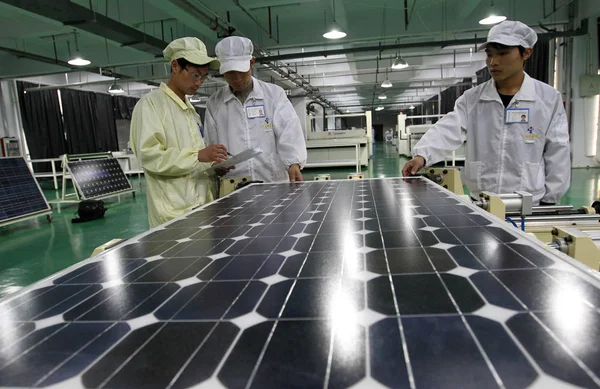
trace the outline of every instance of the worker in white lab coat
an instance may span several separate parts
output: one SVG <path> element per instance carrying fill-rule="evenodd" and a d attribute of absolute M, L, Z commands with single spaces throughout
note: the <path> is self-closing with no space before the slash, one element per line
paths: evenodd
<path fill-rule="evenodd" d="M 560 93 L 549 85 L 533 79 L 523 71 L 524 61 L 530 57 L 537 38 L 535 31 L 518 21 L 505 21 L 493 27 L 489 32 L 486 43 L 479 49 L 485 48 L 488 66 L 492 79 L 485 83 L 467 91 L 456 101 L 454 111 L 447 114 L 424 134 L 413 150 L 413 158 L 403 168 L 403 176 L 415 174 L 423 167 L 442 161 L 448 153 L 459 148 L 466 141 L 466 162 L 462 176 L 474 199 L 482 190 L 503 194 L 521 190 L 532 193 L 534 204 L 546 205 L 555 204 L 569 189 L 571 168 L 568 124 Z"/>
<path fill-rule="evenodd" d="M 221 162 L 228 159 L 226 146 L 216 144 L 206 147 L 200 131 L 201 119 L 185 95 L 194 95 L 208 74 L 209 67 L 217 69 L 219 65 L 217 60 L 208 56 L 205 45 L 197 38 L 186 37 L 172 41 L 163 52 L 171 67 L 171 74 L 167 84 L 161 83 L 160 87 L 142 97 L 135 107 L 132 116 L 130 140 L 133 150 L 145 173 L 148 204 L 148 215 L 150 227 L 154 227 L 186 213 L 195 207 L 210 202 L 213 198 L 210 178 L 204 173 L 194 174 L 210 167 L 212 163 Z"/>
<path fill-rule="evenodd" d="M 250 148 L 259 148 L 264 152 L 253 158 L 240 164 L 226 176 L 237 177 L 251 176 L 253 180 L 268 182 L 289 181 L 303 181 L 301 170 L 306 162 L 307 157 L 306 144 L 300 121 L 293 107 L 282 88 L 274 84 L 266 83 L 251 76 L 251 71 L 255 62 L 252 42 L 246 38 L 234 36 L 223 39 L 217 44 L 215 50 L 220 63 L 220 70 L 228 84 L 211 96 L 207 103 L 205 130 L 208 144 L 224 144 L 233 155 Z"/>

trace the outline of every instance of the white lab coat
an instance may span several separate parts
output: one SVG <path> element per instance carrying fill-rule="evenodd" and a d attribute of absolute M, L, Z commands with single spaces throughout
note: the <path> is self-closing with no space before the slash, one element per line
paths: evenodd
<path fill-rule="evenodd" d="M 251 176 L 253 180 L 260 180 L 266 182 L 289 181 L 288 167 L 297 163 L 302 168 L 306 162 L 307 157 L 306 144 L 300 121 L 292 105 L 281 87 L 253 78 L 253 89 L 247 98 L 244 105 L 234 96 L 228 85 L 223 87 L 210 97 L 207 103 L 205 122 L 205 131 L 207 144 L 224 144 L 233 156 L 249 148 L 260 148 L 263 153 L 248 161 L 237 165 L 235 170 L 230 171 L 226 177 L 238 177 Z M 264 117 L 248 118 L 246 107 L 264 105 Z"/>
<path fill-rule="evenodd" d="M 142 97 L 133 110 L 130 136 L 132 148 L 145 173 L 147 190 L 149 227 L 157 226 L 190 211 L 195 207 L 213 201 L 212 185 L 209 177 L 204 172 L 193 176 L 193 172 L 208 169 L 211 164 L 198 162 L 198 151 L 206 147 L 200 133 L 200 118 L 189 101 L 183 102 L 166 84 L 161 83 L 160 87 Z"/>
<path fill-rule="evenodd" d="M 428 166 L 443 160 L 448 153 L 459 148 L 466 139 L 466 161 L 462 177 L 474 198 L 483 190 L 503 194 L 521 190 L 532 193 L 534 204 L 542 202 L 556 203 L 569 189 L 571 168 L 568 124 L 560 93 L 549 85 L 536 80 L 526 74 L 522 86 L 509 104 L 509 108 L 529 108 L 529 123 L 505 124 L 505 109 L 493 80 L 466 91 L 456 102 L 454 110 L 446 115 L 424 134 L 413 150 L 413 156 L 420 155 L 424 157 Z"/>

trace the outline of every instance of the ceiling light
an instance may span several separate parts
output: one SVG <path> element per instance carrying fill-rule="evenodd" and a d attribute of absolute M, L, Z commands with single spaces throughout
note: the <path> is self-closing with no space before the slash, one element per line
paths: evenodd
<path fill-rule="evenodd" d="M 76 51 L 74 55 L 71 59 L 68 60 L 68 64 L 75 66 L 85 66 L 91 64 L 91 61 L 84 59 L 79 50 L 76 31 L 74 29 L 74 39 Z M 71 53 L 70 48 L 70 44 L 68 40 L 67 43 L 69 54 Z"/>
<path fill-rule="evenodd" d="M 346 37 L 347 35 L 339 25 L 334 21 L 327 32 L 323 34 L 323 37 L 329 39 L 340 39 Z"/>
<path fill-rule="evenodd" d="M 390 88 L 394 85 L 389 81 L 390 80 L 386 78 L 386 79 L 381 85 L 382 88 Z"/>
<path fill-rule="evenodd" d="M 191 96 L 189 99 L 190 103 L 196 103 L 201 101 L 201 98 L 196 96 Z"/>
<path fill-rule="evenodd" d="M 499 23 L 507 19 L 507 17 L 505 16 L 495 15 L 491 15 L 479 21 L 479 24 L 486 25 L 491 25 Z"/>
<path fill-rule="evenodd" d="M 330 26 L 326 33 L 323 34 L 323 37 L 327 39 L 338 39 L 346 37 L 347 34 L 345 33 L 341 27 L 336 21 L 335 4 L 335 0 L 333 0 L 333 14 L 332 12 L 333 18 L 333 22 Z"/>
<path fill-rule="evenodd" d="M 384 100 L 388 98 L 387 97 L 385 94 L 381 94 L 379 97 L 378 95 L 378 99 Z"/>
<path fill-rule="evenodd" d="M 384 110 L 384 107 L 383 106 L 379 106 L 374 110 L 379 111 Z"/>
<path fill-rule="evenodd" d="M 408 108 L 411 110 L 414 110 L 415 109 L 414 105 L 412 105 Z"/>
<path fill-rule="evenodd" d="M 409 67 L 409 65 L 402 57 L 397 55 L 391 67 L 391 68 L 395 70 L 402 69 Z"/>
<path fill-rule="evenodd" d="M 112 94 L 120 94 L 124 93 L 124 91 L 122 87 L 116 82 L 109 87 L 108 92 Z"/>
<path fill-rule="evenodd" d="M 487 25 L 491 25 L 499 23 L 507 19 L 507 17 L 506 16 L 498 15 L 494 8 L 494 4 L 493 0 L 491 0 L 491 4 L 490 9 L 489 16 L 480 20 L 478 24 Z"/>
<path fill-rule="evenodd" d="M 83 58 L 79 55 L 77 55 L 68 61 L 68 62 L 70 65 L 79 66 L 85 66 L 91 64 L 91 61 L 88 60 Z"/>

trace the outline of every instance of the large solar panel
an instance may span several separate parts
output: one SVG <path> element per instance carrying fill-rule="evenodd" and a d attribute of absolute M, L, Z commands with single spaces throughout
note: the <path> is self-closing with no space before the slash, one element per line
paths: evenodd
<path fill-rule="evenodd" d="M 19 219 L 27 216 L 50 211 L 50 208 L 40 188 L 25 161 L 22 157 L 8 157 L 6 158 L 0 158 L 0 224 L 13 220 Z"/>
<path fill-rule="evenodd" d="M 519 231 L 509 227 L 429 181 L 414 179 L 319 181 L 291 184 L 253 185 L 136 238 L 41 283 L 0 305 L 0 386 L 19 387 L 58 386 L 96 388 L 185 387 L 234 388 L 537 388 L 598 387 L 600 383 L 600 290 L 598 281 L 564 255 L 551 252 Z"/>
<path fill-rule="evenodd" d="M 132 190 L 131 184 L 125 175 L 117 159 L 113 158 L 108 158 L 104 159 L 100 159 L 76 161 L 69 161 L 68 165 L 73 181 L 84 199 L 91 199 L 121 192 Z"/>

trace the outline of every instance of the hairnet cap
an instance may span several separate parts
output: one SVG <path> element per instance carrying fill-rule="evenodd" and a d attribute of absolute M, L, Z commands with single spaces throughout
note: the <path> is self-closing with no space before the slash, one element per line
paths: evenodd
<path fill-rule="evenodd" d="M 202 41 L 194 37 L 184 37 L 172 41 L 163 51 L 164 57 L 170 62 L 177 59 L 182 58 L 195 65 L 204 65 L 208 64 L 211 69 L 219 69 L 219 61 L 215 58 L 208 56 L 206 47 Z"/>
<path fill-rule="evenodd" d="M 254 50 L 251 40 L 243 37 L 233 36 L 221 40 L 215 47 L 216 56 L 220 62 L 220 73 L 223 74 L 230 71 L 246 72 L 250 70 L 250 62 L 252 58 L 253 48 Z"/>
<path fill-rule="evenodd" d="M 532 48 L 537 41 L 537 35 L 535 31 L 522 22 L 516 21 L 505 21 L 498 24 L 491 28 L 488 34 L 487 41 L 479 47 L 479 50 L 485 49 L 488 43 L 498 43 L 507 46 L 521 46 L 525 48 Z"/>

